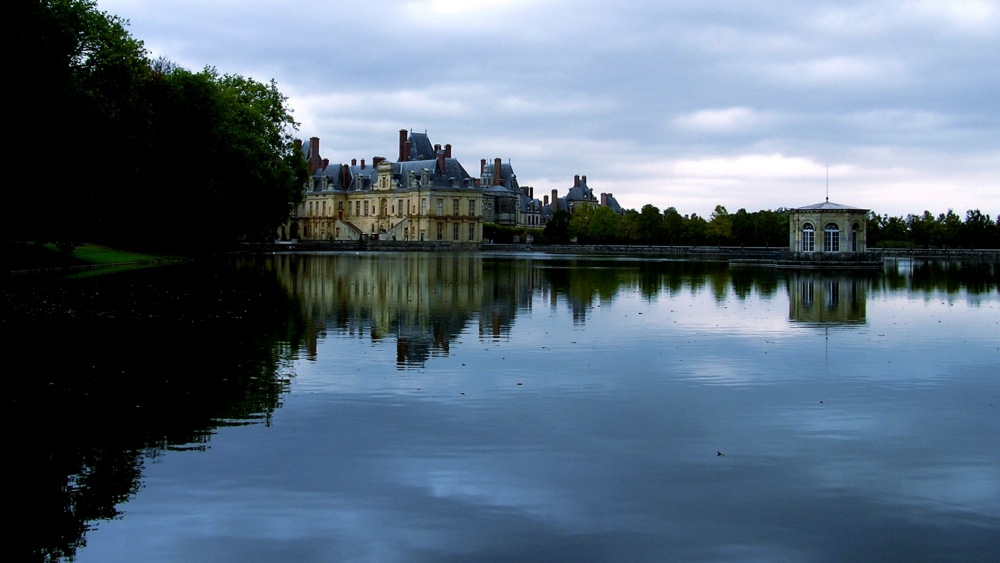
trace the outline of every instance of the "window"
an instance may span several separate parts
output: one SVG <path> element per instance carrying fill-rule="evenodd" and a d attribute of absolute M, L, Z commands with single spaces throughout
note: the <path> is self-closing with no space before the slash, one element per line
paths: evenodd
<path fill-rule="evenodd" d="M 444 202 L 443 198 L 438 198 L 436 204 L 436 213 L 439 217 L 444 215 Z"/>
<path fill-rule="evenodd" d="M 839 252 L 839 240 L 840 232 L 838 226 L 834 223 L 829 223 L 825 226 L 824 233 L 824 252 Z"/>
<path fill-rule="evenodd" d="M 437 223 L 437 240 L 443 240 L 444 232 L 444 223 Z"/>
<path fill-rule="evenodd" d="M 851 252 L 858 252 L 858 235 L 859 227 L 858 223 L 853 223 L 850 235 Z"/>
<path fill-rule="evenodd" d="M 802 226 L 801 247 L 801 252 L 814 252 L 815 248 L 814 243 L 814 228 L 812 224 L 808 223 Z"/>
<path fill-rule="evenodd" d="M 397 201 L 397 211 L 398 211 L 397 215 L 402 218 L 403 212 L 403 201 L 404 200 L 400 199 L 398 200 Z"/>
<path fill-rule="evenodd" d="M 476 214 L 476 207 L 475 202 L 477 201 L 473 198 L 468 199 L 468 203 L 469 215 L 471 216 L 475 216 Z"/>
<path fill-rule="evenodd" d="M 468 226 L 468 241 L 473 242 L 475 241 L 475 224 L 471 222 Z"/>
<path fill-rule="evenodd" d="M 455 222 L 457 223 L 453 223 L 453 240 L 458 242 L 459 238 L 459 230 L 460 228 L 459 223 Z"/>
<path fill-rule="evenodd" d="M 370 209 L 369 205 L 369 201 L 365 200 L 363 204 L 364 206 L 364 215 L 367 216 L 369 215 L 369 211 Z"/>
<path fill-rule="evenodd" d="M 360 212 L 361 206 L 361 202 L 356 200 L 355 205 L 355 213 L 356 217 L 361 215 L 361 210 Z"/>
<path fill-rule="evenodd" d="M 825 299 L 825 305 L 828 310 L 832 311 L 836 311 L 839 305 L 840 295 L 840 285 L 838 281 L 834 280 L 830 280 L 826 288 Z"/>
<path fill-rule="evenodd" d="M 453 213 L 454 217 L 459 215 L 460 201 L 458 198 L 454 198 L 456 199 L 453 199 Z"/>

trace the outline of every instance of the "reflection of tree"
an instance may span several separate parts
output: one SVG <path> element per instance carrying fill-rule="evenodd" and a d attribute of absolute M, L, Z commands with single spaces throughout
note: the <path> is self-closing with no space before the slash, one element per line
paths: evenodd
<path fill-rule="evenodd" d="M 18 431 L 9 431 L 8 466 L 21 493 L 14 496 L 13 550 L 18 561 L 70 558 L 85 542 L 85 534 L 94 521 L 118 516 L 118 506 L 138 490 L 143 463 L 165 448 L 202 448 L 218 426 L 268 421 L 288 383 L 277 372 L 296 346 L 302 325 L 289 316 L 288 294 L 253 268 L 238 272 L 225 266 L 187 265 L 56 282 L 36 279 L 13 280 L 4 288 L 5 316 L 0 337 L 17 353 L 8 357 L 9 372 L 7 410 Z"/>
<path fill-rule="evenodd" d="M 980 294 L 995 291 L 1000 285 L 1000 279 L 997 259 L 980 258 L 950 259 L 912 259 L 898 262 L 890 261 L 886 270 L 885 283 L 889 289 L 907 289 L 923 291 L 943 291 L 947 293 L 955 293 L 963 290 L 973 294 Z"/>

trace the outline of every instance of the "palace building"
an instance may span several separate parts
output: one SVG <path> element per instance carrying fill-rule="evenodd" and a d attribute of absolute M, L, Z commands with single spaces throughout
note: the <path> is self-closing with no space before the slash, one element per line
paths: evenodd
<path fill-rule="evenodd" d="M 348 164 L 333 164 L 319 155 L 319 138 L 314 137 L 301 146 L 309 167 L 311 177 L 302 202 L 282 236 L 287 239 L 326 241 L 382 240 L 447 242 L 458 248 L 475 248 L 482 242 L 483 190 L 452 155 L 451 145 L 432 145 L 427 135 L 401 130 L 399 134 L 399 154 L 395 163 L 377 155 L 370 162 L 353 160 Z"/>
<path fill-rule="evenodd" d="M 599 201 L 587 183 L 587 177 L 577 175 L 564 198 L 554 189 L 541 200 L 534 198 L 533 187 L 520 185 L 510 163 L 499 159 L 481 159 L 479 177 L 472 177 L 452 154 L 452 146 L 433 144 L 426 134 L 399 130 L 397 159 L 392 161 L 380 156 L 336 164 L 321 156 L 319 137 L 297 145 L 307 161 L 310 177 L 303 199 L 290 221 L 278 234 L 279 240 L 326 241 L 392 240 L 448 243 L 455 248 L 477 248 L 483 243 L 483 223 L 517 227 L 540 228 L 559 210 L 571 211 L 579 205 L 608 206 L 620 215 L 624 211 L 610 193 L 601 193 Z"/>

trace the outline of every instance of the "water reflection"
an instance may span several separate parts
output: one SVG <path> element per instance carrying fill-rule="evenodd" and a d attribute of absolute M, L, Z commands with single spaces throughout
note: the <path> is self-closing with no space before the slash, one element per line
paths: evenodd
<path fill-rule="evenodd" d="M 31 278 L 6 280 L 1 338 L 6 348 L 6 411 L 15 423 L 8 426 L 8 482 L 20 491 L 12 497 L 9 551 L 20 561 L 74 557 L 95 521 L 118 517 L 120 505 L 138 492 L 144 466 L 167 449 L 204 449 L 220 427 L 259 423 L 268 424 L 289 384 L 285 368 L 303 333 L 297 308 L 276 281 L 253 266 L 238 268 L 201 263 L 69 280 Z"/>
<path fill-rule="evenodd" d="M 459 334 L 470 324 L 477 324 L 479 337 L 498 341 L 508 338 L 518 313 L 531 311 L 534 303 L 547 303 L 550 309 L 565 301 L 575 325 L 585 325 L 591 312 L 603 303 L 612 304 L 619 295 L 639 294 L 649 301 L 679 293 L 698 293 L 708 289 L 717 304 L 727 300 L 731 292 L 743 301 L 755 295 L 773 297 L 781 282 L 772 270 L 751 273 L 740 271 L 731 276 L 725 264 L 580 256 L 494 256 L 477 253 L 404 253 L 394 254 L 378 253 L 273 255 L 268 261 L 268 266 L 303 309 L 307 331 L 308 358 L 316 360 L 318 340 L 329 334 L 365 337 L 376 343 L 391 338 L 395 343 L 397 368 L 406 369 L 423 368 L 430 357 L 447 357 Z"/>
<path fill-rule="evenodd" d="M 832 273 L 815 271 L 790 272 L 788 280 L 789 304 L 789 319 L 796 322 L 824 325 L 831 324 L 847 325 L 864 324 L 866 320 L 866 305 L 868 288 L 874 277 L 869 274 L 857 273 Z"/>
<path fill-rule="evenodd" d="M 886 287 L 894 290 L 907 289 L 918 291 L 939 291 L 947 293 L 966 292 L 973 295 L 994 292 L 1000 287 L 1000 261 L 995 257 L 972 257 L 964 259 L 908 258 L 887 259 L 884 278 Z"/>
<path fill-rule="evenodd" d="M 15 505 L 14 550 L 18 560 L 77 555 L 82 560 L 203 560 L 213 556 L 229 561 L 332 560 L 846 560 L 981 559 L 997 538 L 996 432 L 997 295 L 988 274 L 978 273 L 948 300 L 927 298 L 928 290 L 891 288 L 926 276 L 919 265 L 885 277 L 728 269 L 722 264 L 535 255 L 363 254 L 270 255 L 69 282 L 31 280 L 6 289 L 2 337 L 13 353 L 8 408 L 17 423 L 8 447 L 19 460 L 13 482 L 31 494 Z"/>

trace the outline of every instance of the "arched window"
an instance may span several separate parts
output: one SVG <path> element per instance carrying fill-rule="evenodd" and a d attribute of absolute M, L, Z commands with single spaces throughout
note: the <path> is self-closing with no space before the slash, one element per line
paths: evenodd
<path fill-rule="evenodd" d="M 801 252 L 815 252 L 814 240 L 815 234 L 813 225 L 810 223 L 805 223 L 802 228 L 801 245 Z"/>
<path fill-rule="evenodd" d="M 831 222 L 826 225 L 824 231 L 824 252 L 839 252 L 839 240 L 840 232 L 839 228 L 836 224 Z"/>

